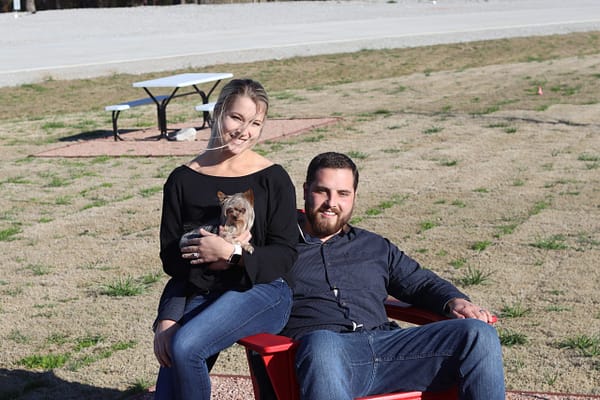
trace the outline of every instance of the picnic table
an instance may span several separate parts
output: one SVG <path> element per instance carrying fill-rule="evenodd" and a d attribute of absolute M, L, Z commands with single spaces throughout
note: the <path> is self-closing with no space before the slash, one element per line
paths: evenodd
<path fill-rule="evenodd" d="M 133 86 L 143 88 L 148 95 L 157 106 L 157 116 L 160 133 L 159 139 L 167 137 L 167 121 L 166 110 L 168 105 L 172 99 L 179 97 L 197 94 L 201 97 L 203 104 L 207 104 L 211 95 L 221 81 L 233 77 L 232 73 L 184 73 L 153 79 L 133 83 Z M 155 93 L 157 89 L 168 89 L 171 91 L 167 95 L 159 96 Z M 199 88 L 200 84 L 213 83 L 209 90 L 205 92 Z M 192 86 L 193 90 L 181 94 L 178 90 Z M 208 123 L 208 112 L 204 112 L 203 117 L 203 126 Z"/>

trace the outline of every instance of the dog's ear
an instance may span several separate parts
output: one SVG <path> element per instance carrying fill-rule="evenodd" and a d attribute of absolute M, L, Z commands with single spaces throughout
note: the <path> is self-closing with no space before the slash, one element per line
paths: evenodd
<path fill-rule="evenodd" d="M 223 203 L 223 202 L 227 197 L 227 195 L 221 191 L 218 191 L 217 194 L 217 196 L 220 202 Z"/>
<path fill-rule="evenodd" d="M 244 196 L 251 205 L 252 206 L 254 206 L 254 198 L 253 191 L 252 189 L 248 189 L 245 193 L 244 191 Z"/>

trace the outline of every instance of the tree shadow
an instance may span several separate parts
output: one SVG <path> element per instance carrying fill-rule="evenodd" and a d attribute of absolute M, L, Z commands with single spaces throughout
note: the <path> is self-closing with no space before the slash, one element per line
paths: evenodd
<path fill-rule="evenodd" d="M 72 400 L 89 399 L 99 400 L 112 399 L 125 399 L 130 398 L 137 392 L 131 391 L 123 391 L 115 389 L 98 387 L 76 382 L 68 382 L 56 376 L 53 371 L 29 371 L 25 370 L 0 368 L 0 400 L 27 400 L 50 399 Z"/>

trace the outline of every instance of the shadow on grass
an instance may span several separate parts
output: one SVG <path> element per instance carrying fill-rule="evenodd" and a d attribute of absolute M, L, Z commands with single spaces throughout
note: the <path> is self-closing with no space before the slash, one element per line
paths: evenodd
<path fill-rule="evenodd" d="M 95 131 L 82 132 L 78 134 L 58 139 L 61 142 L 72 142 L 92 140 L 110 138 L 108 137 L 113 137 L 113 131 L 103 130 L 93 130 Z M 118 133 L 122 134 L 135 131 L 135 129 L 129 129 L 131 130 L 124 129 L 120 129 Z"/>
<path fill-rule="evenodd" d="M 135 393 L 131 391 L 122 391 L 115 389 L 96 387 L 85 384 L 74 382 L 68 382 L 56 376 L 53 371 L 39 371 L 13 370 L 0 368 L 0 400 L 18 400 L 57 399 L 65 400 L 70 399 L 95 399 L 99 400 L 110 399 L 125 399 L 132 396 Z"/>
<path fill-rule="evenodd" d="M 92 140 L 114 138 L 114 134 L 112 130 L 96 130 L 92 131 L 84 132 L 58 139 L 59 142 L 69 142 L 92 141 Z M 139 132 L 145 129 L 137 128 L 139 129 L 119 129 L 119 134 L 123 139 L 127 139 L 127 133 L 137 132 L 138 134 L 134 140 L 147 140 L 154 141 L 159 137 L 157 132 L 150 130 L 146 137 L 140 137 Z M 175 133 L 180 129 L 170 128 L 167 133 L 169 136 Z M 195 129 L 199 132 L 205 129 L 209 129 L 208 127 L 196 126 Z"/>

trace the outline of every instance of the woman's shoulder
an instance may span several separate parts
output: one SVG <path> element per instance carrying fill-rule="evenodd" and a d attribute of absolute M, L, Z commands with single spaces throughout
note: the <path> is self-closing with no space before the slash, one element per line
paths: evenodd
<path fill-rule="evenodd" d="M 184 164 L 177 167 L 173 169 L 166 180 L 165 185 L 175 185 L 175 186 L 191 184 L 192 183 L 197 184 L 201 181 L 206 181 L 217 178 L 209 175 L 202 174 L 195 170 Z"/>
<path fill-rule="evenodd" d="M 280 165 L 265 157 L 253 151 L 247 153 L 247 157 L 245 161 L 244 169 L 248 171 L 248 176 L 255 175 L 263 176 L 267 176 L 280 175 L 283 171 L 283 173 L 287 174 L 284 169 Z"/>
<path fill-rule="evenodd" d="M 179 179 L 184 179 L 187 177 L 194 176 L 193 172 L 195 172 L 188 166 L 184 164 L 178 166 L 173 169 L 169 175 L 168 180 Z"/>
<path fill-rule="evenodd" d="M 255 174 L 266 180 L 271 180 L 281 182 L 291 182 L 291 179 L 289 175 L 282 165 L 276 163 L 272 163 L 272 164 L 259 171 Z"/>

